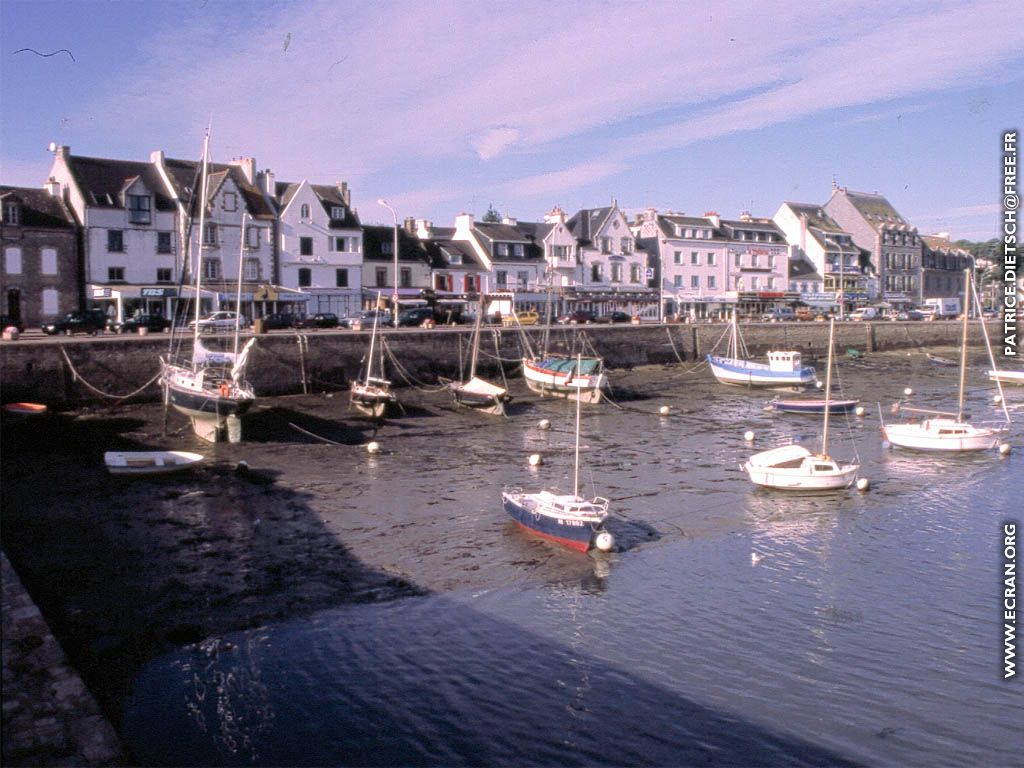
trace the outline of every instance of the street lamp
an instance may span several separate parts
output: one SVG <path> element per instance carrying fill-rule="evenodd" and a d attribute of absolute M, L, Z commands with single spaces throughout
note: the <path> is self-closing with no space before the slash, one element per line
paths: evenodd
<path fill-rule="evenodd" d="M 394 271 L 393 314 L 393 321 L 394 327 L 398 328 L 398 307 L 399 285 L 399 269 L 398 246 L 398 221 L 395 209 L 384 199 L 378 199 L 377 203 L 391 211 L 394 222 L 394 234 L 393 247 Z"/>

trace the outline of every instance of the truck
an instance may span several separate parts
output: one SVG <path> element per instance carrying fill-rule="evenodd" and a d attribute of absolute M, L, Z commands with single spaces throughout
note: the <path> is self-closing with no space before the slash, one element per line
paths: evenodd
<path fill-rule="evenodd" d="M 924 307 L 929 308 L 932 319 L 954 318 L 959 316 L 961 312 L 960 297 L 941 297 L 939 298 L 929 298 L 924 300 Z"/>

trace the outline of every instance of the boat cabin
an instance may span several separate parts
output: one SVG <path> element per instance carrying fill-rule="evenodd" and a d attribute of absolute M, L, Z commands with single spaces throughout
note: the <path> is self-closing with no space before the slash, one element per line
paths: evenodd
<path fill-rule="evenodd" d="M 797 351 L 769 351 L 767 355 L 770 370 L 775 371 L 792 372 L 796 372 L 802 369 L 801 353 Z"/>

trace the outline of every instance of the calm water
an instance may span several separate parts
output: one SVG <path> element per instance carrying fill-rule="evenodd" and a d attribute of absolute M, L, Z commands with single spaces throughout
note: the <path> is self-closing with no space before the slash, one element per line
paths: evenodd
<path fill-rule="evenodd" d="M 842 391 L 869 406 L 868 419 L 835 417 L 831 454 L 841 458 L 859 456 L 872 490 L 797 497 L 756 489 L 738 469 L 745 456 L 795 435 L 811 446 L 821 429 L 818 418 L 764 413 L 764 397 L 716 386 L 706 370 L 688 375 L 682 370 L 612 375 L 620 404 L 585 408 L 583 431 L 585 489 L 610 497 L 619 552 L 584 556 L 532 538 L 505 519 L 499 493 L 504 484 L 571 487 L 572 417 L 565 401 L 523 399 L 507 422 L 447 411 L 439 395 L 435 406 L 386 425 L 378 437 L 386 452 L 372 457 L 356 446 L 232 445 L 254 467 L 288 459 L 284 481 L 308 492 L 324 525 L 372 570 L 401 575 L 426 590 L 425 596 L 345 606 L 281 624 L 207 640 L 152 663 L 141 673 L 124 709 L 124 736 L 143 764 L 545 765 L 866 763 L 871 764 L 1020 764 L 1020 683 L 1002 681 L 999 547 L 1003 520 L 1017 516 L 1024 449 L 1024 392 L 1013 392 L 1013 456 L 936 457 L 889 451 L 880 444 L 876 399 L 888 405 L 906 385 L 943 406 L 954 400 L 957 371 L 930 366 L 918 354 L 879 356 L 841 364 Z M 973 417 L 996 418 L 979 372 L 971 373 Z M 525 459 L 536 451 L 546 459 L 534 470 Z M 757 433 L 752 449 L 742 438 L 748 428 Z M 669 419 L 656 415 L 661 405 L 673 406 Z M 541 418 L 552 419 L 550 432 L 536 427 Z"/>

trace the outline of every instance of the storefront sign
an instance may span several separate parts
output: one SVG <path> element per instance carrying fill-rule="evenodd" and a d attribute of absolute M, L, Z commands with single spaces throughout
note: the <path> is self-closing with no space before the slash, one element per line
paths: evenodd
<path fill-rule="evenodd" d="M 167 288 L 143 287 L 140 291 L 140 296 L 144 298 L 173 298 L 177 297 L 177 288 Z"/>

